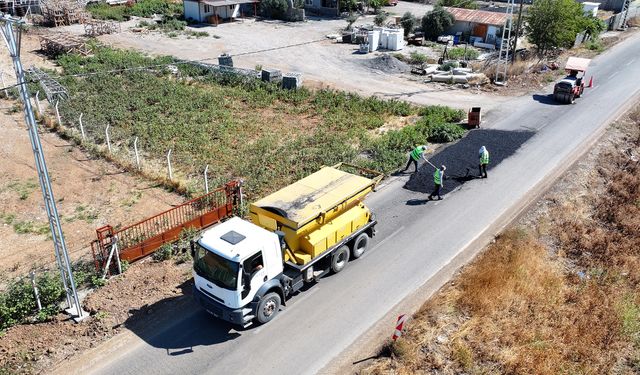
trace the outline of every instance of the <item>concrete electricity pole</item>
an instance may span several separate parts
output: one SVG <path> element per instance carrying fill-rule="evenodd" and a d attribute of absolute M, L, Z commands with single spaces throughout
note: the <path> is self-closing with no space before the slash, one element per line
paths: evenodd
<path fill-rule="evenodd" d="M 3 14 L 0 20 L 0 28 L 14 65 L 20 95 L 23 102 L 25 119 L 28 130 L 36 167 L 51 231 L 56 261 L 59 268 L 63 285 L 65 290 L 68 307 L 66 311 L 78 322 L 89 315 L 82 310 L 78 296 L 72 272 L 71 265 L 65 242 L 46 164 L 29 95 L 25 75 L 20 58 L 21 33 L 25 21 Z"/>

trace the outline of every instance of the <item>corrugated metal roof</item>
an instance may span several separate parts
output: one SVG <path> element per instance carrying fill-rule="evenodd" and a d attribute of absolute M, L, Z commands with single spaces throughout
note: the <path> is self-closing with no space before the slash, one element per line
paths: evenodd
<path fill-rule="evenodd" d="M 487 11 L 448 7 L 444 7 L 447 11 L 453 15 L 456 21 L 465 22 L 469 22 L 481 24 L 485 24 L 497 26 L 502 26 L 506 23 L 507 17 L 506 13 L 502 13 Z"/>

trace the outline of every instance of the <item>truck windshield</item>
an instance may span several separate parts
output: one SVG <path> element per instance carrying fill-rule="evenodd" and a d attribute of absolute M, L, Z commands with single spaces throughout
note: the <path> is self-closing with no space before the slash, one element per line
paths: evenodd
<path fill-rule="evenodd" d="M 237 263 L 222 257 L 210 251 L 208 251 L 200 245 L 196 243 L 196 249 L 194 261 L 194 268 L 196 273 L 200 276 L 220 287 L 231 290 L 237 290 L 238 281 L 237 281 L 239 270 L 239 264 Z"/>

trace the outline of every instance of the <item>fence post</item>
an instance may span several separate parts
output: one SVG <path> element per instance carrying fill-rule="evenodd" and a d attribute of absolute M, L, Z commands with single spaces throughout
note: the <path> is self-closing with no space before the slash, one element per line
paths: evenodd
<path fill-rule="evenodd" d="M 208 174 L 209 165 L 206 165 L 204 172 L 204 176 L 205 190 L 208 195 L 209 192 L 208 179 L 207 172 Z"/>
<path fill-rule="evenodd" d="M 169 179 L 172 180 L 173 180 L 172 171 L 171 161 L 170 158 L 172 150 L 170 148 L 167 154 L 167 159 L 168 171 Z"/>
<path fill-rule="evenodd" d="M 35 102 L 37 110 L 39 116 L 42 116 L 42 111 L 39 98 L 39 91 L 37 91 L 35 95 Z"/>
<path fill-rule="evenodd" d="M 85 134 L 82 120 L 83 114 L 82 112 L 79 117 L 79 125 L 81 133 L 82 139 L 84 142 L 86 139 L 86 138 Z"/>
<path fill-rule="evenodd" d="M 59 107 L 59 100 L 57 100 L 55 106 L 56 115 L 59 127 L 60 126 L 62 126 L 61 117 L 60 118 Z"/>
<path fill-rule="evenodd" d="M 35 273 L 33 270 L 31 273 L 30 271 L 30 276 L 32 287 L 34 291 L 35 298 L 37 303 L 38 311 L 41 311 L 42 309 L 39 293 L 36 282 L 35 277 Z"/>
<path fill-rule="evenodd" d="M 140 169 L 140 165 L 138 148 L 137 146 L 138 138 L 137 136 L 134 141 L 134 148 L 136 164 L 138 170 Z"/>
<path fill-rule="evenodd" d="M 7 92 L 4 76 L 4 71 L 0 71 L 0 78 L 2 85 L 2 86 L 4 89 L 4 93 L 6 98 L 8 98 L 8 90 Z"/>
<path fill-rule="evenodd" d="M 109 153 L 111 153 L 112 149 L 111 150 L 111 145 L 110 141 L 109 132 L 110 125 L 107 125 L 105 129 L 106 140 L 108 148 Z"/>

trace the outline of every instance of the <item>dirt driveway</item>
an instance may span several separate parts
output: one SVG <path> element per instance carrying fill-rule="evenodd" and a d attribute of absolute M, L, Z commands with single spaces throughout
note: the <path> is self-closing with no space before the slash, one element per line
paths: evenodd
<path fill-rule="evenodd" d="M 336 34 L 347 25 L 344 19 L 309 18 L 307 22 L 289 23 L 279 21 L 246 19 L 240 22 L 198 27 L 197 31 L 206 31 L 211 35 L 203 38 L 189 38 L 184 35 L 173 38 L 157 32 L 142 33 L 129 30 L 139 23 L 135 20 L 123 23 L 121 33 L 99 37 L 103 42 L 119 48 L 132 48 L 153 55 L 171 55 L 181 58 L 195 60 L 206 59 L 217 64 L 217 56 L 225 52 L 234 56 L 234 66 L 252 68 L 258 66 L 280 69 L 284 72 L 301 72 L 306 85 L 317 87 L 332 87 L 369 95 L 408 100 L 420 104 L 443 104 L 463 108 L 479 105 L 487 109 L 506 101 L 509 97 L 499 97 L 471 89 L 463 90 L 426 83 L 410 77 L 408 73 L 402 74 L 369 68 L 369 61 L 387 52 L 379 52 L 362 55 L 357 53 L 357 44 L 342 44 L 326 38 L 330 34 Z M 387 12 L 401 14 L 408 10 L 422 17 L 432 6 L 412 3 L 402 3 L 396 7 L 384 7 Z M 373 24 L 373 16 L 359 18 L 355 25 Z M 82 33 L 82 28 L 77 25 L 66 29 L 73 32 Z"/>

